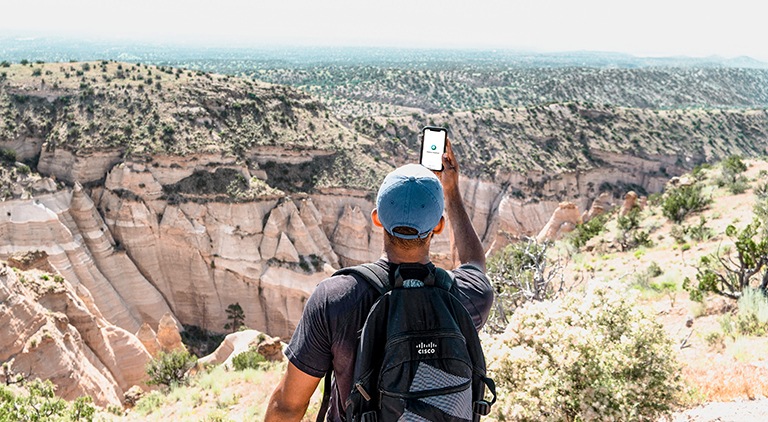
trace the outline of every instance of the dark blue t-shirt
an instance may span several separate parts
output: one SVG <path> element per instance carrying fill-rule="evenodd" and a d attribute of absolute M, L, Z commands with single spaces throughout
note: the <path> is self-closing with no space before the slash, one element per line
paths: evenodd
<path fill-rule="evenodd" d="M 332 365 L 335 376 L 329 409 L 329 421 L 341 421 L 340 416 L 344 411 L 345 402 L 352 386 L 358 335 L 362 328 L 370 308 L 379 296 L 378 292 L 368 283 L 363 281 L 359 282 L 351 274 L 331 277 L 322 281 L 310 297 L 304 309 L 302 317 L 285 352 L 289 361 L 304 373 L 317 377 L 323 377 Z M 470 313 L 476 328 L 480 329 L 487 319 L 493 300 L 493 291 L 487 278 L 479 269 L 471 265 L 463 265 L 451 271 L 455 274 L 455 283 L 450 292 L 456 296 Z M 375 264 L 392 273 L 397 266 L 380 259 Z"/>

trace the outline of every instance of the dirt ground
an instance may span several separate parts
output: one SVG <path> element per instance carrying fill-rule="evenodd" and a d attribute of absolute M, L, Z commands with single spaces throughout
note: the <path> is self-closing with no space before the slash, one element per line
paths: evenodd
<path fill-rule="evenodd" d="M 674 422 L 763 422 L 768 421 L 768 399 L 764 398 L 755 400 L 724 402 L 714 402 L 679 413 L 675 414 L 672 420 Z"/>

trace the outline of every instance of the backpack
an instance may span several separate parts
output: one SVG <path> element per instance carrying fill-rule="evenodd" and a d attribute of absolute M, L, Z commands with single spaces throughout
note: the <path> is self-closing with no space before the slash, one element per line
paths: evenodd
<path fill-rule="evenodd" d="M 449 292 L 454 284 L 453 274 L 442 269 L 418 264 L 400 264 L 396 270 L 392 284 L 387 271 L 373 263 L 338 270 L 334 275 L 350 274 L 370 283 L 381 295 L 368 312 L 358 344 L 353 387 L 346 404 L 346 419 L 351 422 L 402 421 L 479 421 L 480 416 L 489 414 L 491 406 L 496 401 L 495 384 L 486 375 L 485 361 L 476 329 L 469 313 L 457 298 Z M 494 397 L 490 402 L 484 399 L 486 385 Z"/>

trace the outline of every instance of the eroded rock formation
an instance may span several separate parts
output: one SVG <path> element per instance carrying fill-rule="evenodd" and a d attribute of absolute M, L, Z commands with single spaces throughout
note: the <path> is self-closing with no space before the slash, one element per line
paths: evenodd
<path fill-rule="evenodd" d="M 619 213 L 620 216 L 626 216 L 634 207 L 639 206 L 638 201 L 638 195 L 633 191 L 629 191 L 625 196 L 624 201 L 620 210 Z"/>
<path fill-rule="evenodd" d="M 576 227 L 576 225 L 581 223 L 581 217 L 576 205 L 570 202 L 561 202 L 550 219 L 536 237 L 537 241 L 541 243 L 547 240 L 554 240 L 559 239 L 562 235 L 571 231 Z"/>
<path fill-rule="evenodd" d="M 226 307 L 239 302 L 245 315 L 245 325 L 269 334 L 289 338 L 315 285 L 338 267 L 376 260 L 382 251 L 382 232 L 371 225 L 370 214 L 374 206 L 369 192 L 345 188 L 319 189 L 311 194 L 266 194 L 247 199 L 237 197 L 228 188 L 256 176 L 269 183 L 269 174 L 257 165 L 246 166 L 234 158 L 216 153 L 119 160 L 111 152 L 80 154 L 57 153 L 66 166 L 44 149 L 39 169 L 61 180 L 72 181 L 73 187 L 29 198 L 0 202 L 0 259 L 37 250 L 46 253 L 49 269 L 63 274 L 90 315 L 116 327 L 106 330 L 106 343 L 135 342 L 147 356 L 179 346 L 182 323 L 221 333 L 227 321 Z M 654 163 L 621 158 L 616 166 L 588 173 L 538 174 L 501 174 L 493 181 L 462 177 L 461 188 L 471 220 L 487 247 L 501 248 L 510 237 L 533 236 L 556 238 L 579 222 L 579 210 L 591 205 L 590 216 L 613 205 L 614 198 L 606 193 L 592 202 L 600 185 L 617 179 L 657 190 L 664 183 L 642 171 Z M 450 246 L 451 233 L 447 230 L 433 240 L 433 259 L 438 265 L 452 266 L 455 262 Z M 116 387 L 106 388 L 109 402 L 121 397 L 133 379 L 112 375 Z M 116 371 L 114 362 L 106 356 L 98 359 L 107 372 Z M 292 160 L 290 154 L 273 151 L 273 159 Z M 303 151 L 298 159 L 311 162 L 313 152 Z M 571 204 L 560 204 L 559 198 L 575 198 Z M 252 160 L 264 164 L 268 157 Z M 83 188 L 79 182 L 89 182 L 89 188 Z"/>
<path fill-rule="evenodd" d="M 125 391 L 135 385 L 146 389 L 144 368 L 151 356 L 139 340 L 129 332 L 108 322 L 105 318 L 89 309 L 90 295 L 83 300 L 79 293 L 86 291 L 84 287 L 76 288 L 66 280 L 38 270 L 18 273 L 3 264 L 0 268 L 0 362 L 7 363 L 10 375 L 31 378 L 50 379 L 57 387 L 57 394 L 66 399 L 74 399 L 83 395 L 90 395 L 97 405 L 120 404 Z"/>
<path fill-rule="evenodd" d="M 279 361 L 283 359 L 282 349 L 282 345 L 278 337 L 270 337 L 256 330 L 242 330 L 228 335 L 215 351 L 209 355 L 199 359 L 197 364 L 223 364 L 231 368 L 233 358 L 239 354 L 254 348 L 269 361 Z"/>

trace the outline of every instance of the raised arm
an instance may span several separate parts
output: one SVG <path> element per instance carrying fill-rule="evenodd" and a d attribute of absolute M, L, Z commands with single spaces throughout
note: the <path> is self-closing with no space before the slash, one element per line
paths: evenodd
<path fill-rule="evenodd" d="M 460 264 L 472 264 L 485 272 L 485 253 L 481 242 L 473 226 L 465 208 L 459 187 L 459 166 L 451 146 L 450 140 L 446 141 L 446 151 L 443 157 L 443 171 L 436 173 L 442 184 L 445 198 L 445 209 L 452 237 L 452 248 L 456 251 Z"/>

